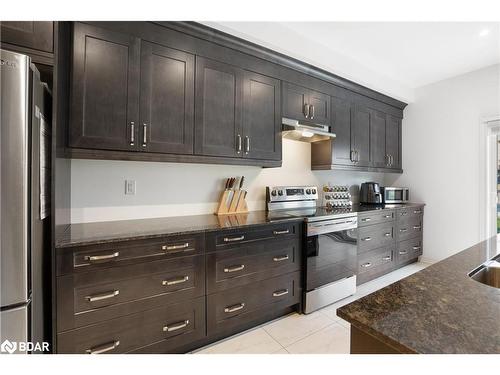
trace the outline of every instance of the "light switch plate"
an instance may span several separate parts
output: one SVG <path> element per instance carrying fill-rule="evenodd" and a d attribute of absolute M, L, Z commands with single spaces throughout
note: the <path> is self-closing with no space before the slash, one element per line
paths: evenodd
<path fill-rule="evenodd" d="M 128 195 L 135 195 L 136 193 L 136 181 L 134 180 L 125 180 L 125 194 Z"/>

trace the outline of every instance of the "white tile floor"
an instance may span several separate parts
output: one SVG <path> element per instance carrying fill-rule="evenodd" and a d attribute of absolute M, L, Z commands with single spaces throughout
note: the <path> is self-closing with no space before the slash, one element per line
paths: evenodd
<path fill-rule="evenodd" d="M 294 313 L 262 325 L 195 351 L 196 354 L 348 354 L 350 347 L 350 324 L 336 316 L 336 309 L 423 269 L 429 264 L 419 262 L 407 266 L 357 287 L 356 294 L 326 307 L 311 314 L 305 315 Z"/>

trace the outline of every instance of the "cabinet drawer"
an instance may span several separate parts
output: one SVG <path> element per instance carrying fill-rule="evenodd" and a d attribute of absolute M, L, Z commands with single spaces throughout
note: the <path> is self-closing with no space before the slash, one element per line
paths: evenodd
<path fill-rule="evenodd" d="M 423 253 L 422 240 L 421 236 L 409 240 L 403 241 L 398 243 L 397 247 L 396 256 L 396 264 L 400 264 L 418 257 L 422 255 Z"/>
<path fill-rule="evenodd" d="M 58 334 L 57 339 L 57 353 L 125 353 L 156 342 L 164 341 L 166 350 L 173 350 L 188 344 L 205 336 L 205 309 L 204 296 L 194 300 L 156 309 L 149 310 L 78 329 Z"/>
<path fill-rule="evenodd" d="M 398 221 L 402 221 L 411 220 L 417 218 L 422 218 L 424 210 L 424 206 L 416 206 L 412 207 L 409 207 L 401 208 L 397 210 L 396 214 Z"/>
<path fill-rule="evenodd" d="M 379 211 L 372 211 L 364 213 L 358 215 L 358 227 L 362 227 L 375 224 L 390 222 L 394 221 L 395 213 L 393 210 L 381 210 Z"/>
<path fill-rule="evenodd" d="M 394 259 L 395 245 L 370 251 L 359 255 L 358 260 L 358 269 L 357 284 L 360 284 L 380 276 L 391 271 L 394 265 Z"/>
<path fill-rule="evenodd" d="M 227 231 L 212 232 L 207 234 L 207 251 L 222 250 L 239 247 L 241 245 L 263 240 L 298 238 L 300 234 L 301 223 L 295 222 L 290 223 L 285 223 L 260 226 L 249 229 L 243 229 Z"/>
<path fill-rule="evenodd" d="M 247 286 L 234 288 L 218 293 L 207 296 L 207 330 L 209 335 L 217 334 L 223 331 L 230 331 L 236 329 L 240 326 L 256 321 L 264 315 L 268 314 L 275 309 L 279 309 L 294 305 L 300 302 L 301 293 L 300 284 L 300 272 L 297 272 L 253 283 Z"/>
<path fill-rule="evenodd" d="M 248 244 L 237 249 L 233 249 L 211 253 L 207 254 L 207 293 L 209 294 L 230 288 L 243 285 L 260 280 L 299 270 L 301 262 L 300 255 L 301 240 L 292 238 L 287 240 L 279 241 L 259 241 L 253 244 Z"/>
<path fill-rule="evenodd" d="M 58 331 L 70 329 L 129 314 L 163 305 L 187 300 L 204 295 L 205 289 L 205 264 L 204 255 L 145 263 L 131 266 L 118 267 L 110 269 L 105 272 L 96 271 L 85 273 L 78 273 L 57 277 L 57 292 Z"/>
<path fill-rule="evenodd" d="M 397 237 L 396 235 L 398 241 L 402 241 L 408 239 L 421 236 L 422 235 L 423 223 L 422 216 L 418 216 L 402 221 L 398 222 L 397 229 Z"/>
<path fill-rule="evenodd" d="M 384 223 L 358 228 L 358 253 L 366 252 L 366 251 L 388 245 L 394 242 L 394 226 L 392 221 L 388 223 Z"/>
<path fill-rule="evenodd" d="M 76 272 L 84 272 L 111 267 L 164 259 L 168 259 L 190 255 L 202 254 L 204 251 L 204 238 L 203 234 L 193 234 L 195 235 L 172 236 L 158 238 L 145 240 L 137 240 L 125 241 L 100 245 L 85 246 L 59 249 L 57 256 L 57 274 L 60 275 Z"/>

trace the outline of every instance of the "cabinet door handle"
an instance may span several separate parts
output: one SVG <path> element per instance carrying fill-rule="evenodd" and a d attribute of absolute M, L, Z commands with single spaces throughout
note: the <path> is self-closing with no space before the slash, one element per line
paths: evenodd
<path fill-rule="evenodd" d="M 362 264 L 361 267 L 366 268 L 370 267 L 373 265 L 369 262 Z"/>
<path fill-rule="evenodd" d="M 116 340 L 109 343 L 106 343 L 102 345 L 96 346 L 86 350 L 87 355 L 88 354 L 99 354 L 107 352 L 113 350 L 120 345 L 120 341 Z"/>
<path fill-rule="evenodd" d="M 188 281 L 189 280 L 189 276 L 185 275 L 187 276 L 185 276 L 175 279 L 166 280 L 162 281 L 162 285 L 165 286 L 169 286 L 183 283 Z"/>
<path fill-rule="evenodd" d="M 401 233 L 406 232 L 407 232 L 408 229 L 406 228 L 401 228 L 400 231 Z"/>
<path fill-rule="evenodd" d="M 414 246 L 411 248 L 415 251 L 417 251 L 421 249 L 421 246 Z"/>
<path fill-rule="evenodd" d="M 115 253 L 105 255 L 101 255 L 87 256 L 84 257 L 85 260 L 90 262 L 99 261 L 111 260 L 116 258 L 119 257 L 119 252 L 113 252 Z"/>
<path fill-rule="evenodd" d="M 115 297 L 119 295 L 119 290 L 113 290 L 113 291 L 95 295 L 88 296 L 84 297 L 90 302 L 94 302 L 111 298 Z"/>
<path fill-rule="evenodd" d="M 314 118 L 315 112 L 315 107 L 316 106 L 312 105 L 310 107 L 310 119 L 312 120 Z"/>
<path fill-rule="evenodd" d="M 407 215 L 407 211 L 404 211 L 399 214 L 402 216 L 406 216 Z"/>
<path fill-rule="evenodd" d="M 385 261 L 391 260 L 391 256 L 386 256 L 381 259 Z"/>
<path fill-rule="evenodd" d="M 407 251 L 399 251 L 400 256 L 401 255 L 403 255 L 407 254 Z"/>
<path fill-rule="evenodd" d="M 395 165 L 394 164 L 394 159 L 393 155 L 390 155 L 391 158 L 390 165 L 391 166 Z"/>
<path fill-rule="evenodd" d="M 359 162 L 359 151 L 357 150 L 355 151 L 356 157 L 356 162 Z"/>
<path fill-rule="evenodd" d="M 246 265 L 242 264 L 237 266 L 231 266 L 223 269 L 225 270 L 222 270 L 226 273 L 230 273 L 240 271 L 244 269 Z"/>
<path fill-rule="evenodd" d="M 422 210 L 414 210 L 413 213 L 416 214 L 421 214 L 422 212 Z"/>
<path fill-rule="evenodd" d="M 351 162 L 355 162 L 355 158 L 354 154 L 355 156 L 355 151 L 353 150 L 351 150 L 351 152 L 350 156 Z"/>
<path fill-rule="evenodd" d="M 361 221 L 364 222 L 368 222 L 372 220 L 371 218 L 362 218 Z"/>
<path fill-rule="evenodd" d="M 369 241 L 373 238 L 369 237 L 365 237 L 365 238 L 360 239 L 363 241 Z"/>
<path fill-rule="evenodd" d="M 247 136 L 245 136 L 245 154 L 248 154 L 250 150 L 250 138 Z"/>
<path fill-rule="evenodd" d="M 228 237 L 224 237 L 223 241 L 227 243 L 228 242 L 234 242 L 241 241 L 245 239 L 245 237 L 243 234 L 242 236 L 236 237 L 231 237 L 233 238 Z"/>
<path fill-rule="evenodd" d="M 290 259 L 288 255 L 285 255 L 283 256 L 274 257 L 273 260 L 275 262 L 279 262 Z"/>
<path fill-rule="evenodd" d="M 309 114 L 309 106 L 308 104 L 304 104 L 304 109 L 303 111 L 305 118 L 308 118 Z"/>
<path fill-rule="evenodd" d="M 419 225 L 417 225 L 412 227 L 414 228 L 412 229 L 419 230 L 421 229 L 421 226 Z"/>
<path fill-rule="evenodd" d="M 226 313 L 230 313 L 241 310 L 242 309 L 245 307 L 245 303 L 241 303 L 234 305 L 224 308 L 224 312 Z"/>
<path fill-rule="evenodd" d="M 169 251 L 180 250 L 185 249 L 189 247 L 189 243 L 187 241 L 186 243 L 178 245 L 162 245 L 162 250 Z"/>
<path fill-rule="evenodd" d="M 392 218 L 392 215 L 386 215 L 383 217 L 387 219 L 388 218 Z"/>
<path fill-rule="evenodd" d="M 386 237 L 389 237 L 393 234 L 389 232 L 388 233 L 384 233 L 385 238 Z"/>
<path fill-rule="evenodd" d="M 180 322 L 174 323 L 171 325 L 167 325 L 163 327 L 163 331 L 166 332 L 170 332 L 178 330 L 184 328 L 188 326 L 190 322 L 189 320 L 185 320 Z"/>
<path fill-rule="evenodd" d="M 238 134 L 237 137 L 237 152 L 238 154 L 241 153 L 242 149 L 242 140 L 241 135 Z"/>
<path fill-rule="evenodd" d="M 279 235 L 288 234 L 290 233 L 289 229 L 285 229 L 287 230 L 274 230 L 273 233 L 275 235 Z"/>
<path fill-rule="evenodd" d="M 142 147 L 146 147 L 147 145 L 147 124 L 145 123 L 143 123 L 143 140 Z"/>
<path fill-rule="evenodd" d="M 283 290 L 279 290 L 272 293 L 273 297 L 279 297 L 285 295 L 289 293 L 288 289 L 281 289 Z"/>
<path fill-rule="evenodd" d="M 131 121 L 133 122 L 130 122 L 130 145 L 133 146 L 135 142 L 135 122 Z"/>

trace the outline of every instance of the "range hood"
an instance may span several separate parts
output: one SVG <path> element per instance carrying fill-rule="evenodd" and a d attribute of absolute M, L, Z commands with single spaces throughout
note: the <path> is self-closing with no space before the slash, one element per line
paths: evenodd
<path fill-rule="evenodd" d="M 283 138 L 312 143 L 315 142 L 327 140 L 335 138 L 337 136 L 334 134 L 329 131 L 330 126 L 326 125 L 307 123 L 302 123 L 298 120 L 282 117 L 282 123 L 283 127 L 282 130 L 282 134 Z"/>

